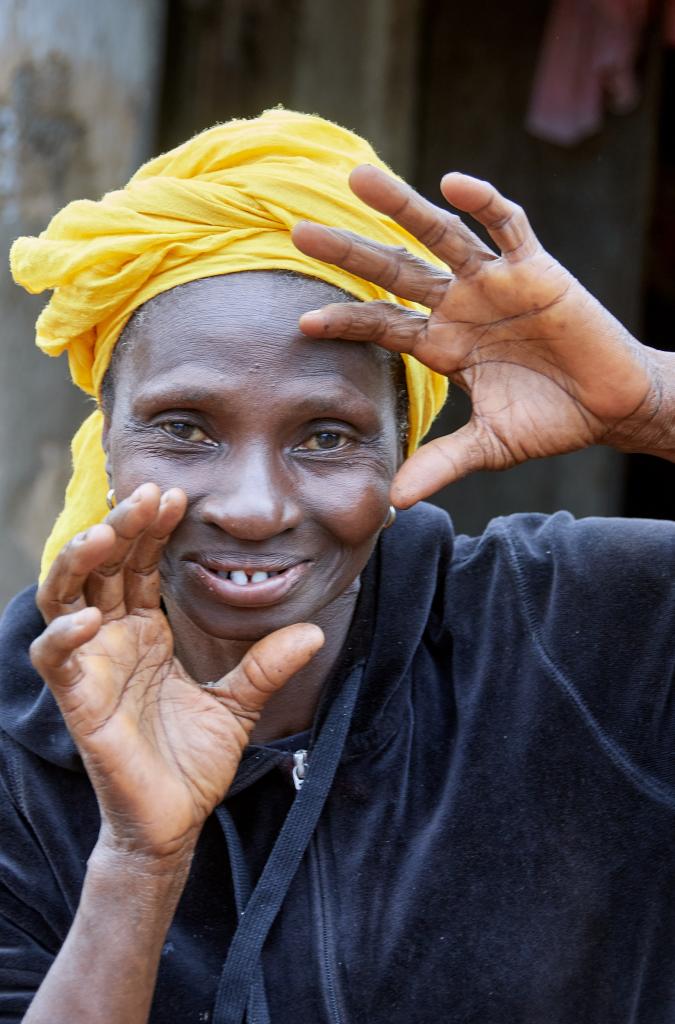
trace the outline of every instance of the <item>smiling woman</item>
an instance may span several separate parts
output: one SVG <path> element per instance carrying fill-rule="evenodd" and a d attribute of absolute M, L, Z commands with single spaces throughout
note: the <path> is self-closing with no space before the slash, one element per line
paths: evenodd
<path fill-rule="evenodd" d="M 0 1018 L 7 1022 L 268 1024 L 294 1019 L 320 1024 L 543 1024 L 671 1024 L 675 1013 L 675 871 L 670 847 L 675 800 L 672 770 L 675 530 L 671 524 L 518 516 L 494 522 L 480 538 L 455 537 L 444 513 L 416 501 L 463 475 L 598 443 L 675 458 L 675 375 L 672 358 L 639 345 L 538 243 L 523 212 L 482 181 L 452 173 L 441 183 L 446 199 L 484 224 L 501 254 L 493 253 L 460 221 L 388 174 L 364 141 L 318 118 L 274 110 L 255 120 L 218 126 L 143 167 L 125 188 L 94 203 L 71 203 L 38 238 L 17 240 L 12 272 L 29 290 L 55 289 L 37 325 L 37 343 L 51 355 L 67 351 L 74 380 L 99 401 L 73 444 L 74 469 L 63 512 L 44 551 L 42 584 L 16 597 L 0 627 L 0 831 Z M 448 377 L 469 393 L 474 415 L 461 431 L 416 449 L 445 397 Z"/>
<path fill-rule="evenodd" d="M 342 298 L 337 290 L 317 280 L 263 271 L 229 275 L 183 285 L 146 304 L 109 370 L 105 386 L 103 444 L 118 501 L 149 479 L 164 491 L 178 483 L 187 497 L 187 512 L 164 549 L 162 594 L 172 622 L 182 623 L 176 634 L 177 652 L 185 668 L 199 682 L 219 677 L 241 659 L 240 649 L 204 646 L 203 635 L 246 643 L 292 622 L 310 621 L 322 627 L 329 643 L 319 659 L 336 656 L 351 618 L 359 578 L 388 513 L 390 483 L 402 457 L 397 419 L 398 397 L 388 355 L 374 346 L 335 341 L 311 342 L 298 329 L 299 316 L 309 308 Z M 266 732 L 274 737 L 309 727 L 318 693 L 301 676 L 289 684 L 282 701 L 290 720 L 275 721 L 274 704 L 266 712 Z"/>

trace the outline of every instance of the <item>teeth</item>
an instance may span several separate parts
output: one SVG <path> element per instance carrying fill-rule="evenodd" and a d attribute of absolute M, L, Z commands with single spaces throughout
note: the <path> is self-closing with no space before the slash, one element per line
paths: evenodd
<path fill-rule="evenodd" d="M 279 574 L 278 572 L 256 571 L 249 574 L 243 570 L 234 570 L 230 571 L 217 571 L 218 578 L 229 580 L 239 586 L 245 586 L 251 583 L 260 583 L 265 581 L 270 578 Z"/>

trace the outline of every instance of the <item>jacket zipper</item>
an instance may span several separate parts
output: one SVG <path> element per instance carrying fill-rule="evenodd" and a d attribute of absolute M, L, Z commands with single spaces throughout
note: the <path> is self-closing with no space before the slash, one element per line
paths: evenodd
<path fill-rule="evenodd" d="M 320 865 L 318 837 L 314 835 L 311 840 L 307 852 L 309 857 L 310 869 L 314 879 L 314 886 L 318 901 L 319 927 L 319 955 L 321 960 L 324 984 L 331 1024 L 342 1024 L 343 1019 L 336 990 L 336 982 L 334 969 L 329 949 L 330 937 L 327 932 L 326 912 Z M 292 780 L 296 791 L 300 790 L 306 778 L 308 769 L 308 750 L 301 749 L 293 752 Z"/>
<path fill-rule="evenodd" d="M 293 752 L 293 762 L 292 777 L 294 786 L 297 792 L 301 789 L 306 777 L 308 766 L 308 751 L 302 749 Z"/>

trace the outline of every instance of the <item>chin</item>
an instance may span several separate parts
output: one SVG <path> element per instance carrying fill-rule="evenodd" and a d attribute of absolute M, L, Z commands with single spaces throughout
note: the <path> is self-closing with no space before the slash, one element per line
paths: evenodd
<path fill-rule="evenodd" d="M 227 609 L 215 614 L 190 616 L 192 623 L 203 633 L 215 639 L 233 642 L 255 642 L 275 631 L 298 622 L 312 621 L 311 619 L 281 613 L 278 609 L 259 610 L 255 612 L 247 612 L 242 615 L 231 614 L 231 610 Z"/>

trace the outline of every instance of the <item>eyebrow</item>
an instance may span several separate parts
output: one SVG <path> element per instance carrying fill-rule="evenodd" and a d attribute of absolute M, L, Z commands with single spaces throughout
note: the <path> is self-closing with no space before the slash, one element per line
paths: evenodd
<path fill-rule="evenodd" d="M 241 388 L 228 388 L 226 384 L 221 386 L 171 383 L 163 387 L 153 387 L 151 383 L 147 389 L 139 392 L 133 401 L 134 406 L 159 403 L 178 408 L 226 403 L 230 392 L 241 393 Z M 307 410 L 320 417 L 322 409 L 334 415 L 336 406 L 356 404 L 375 408 L 377 404 L 364 393 L 352 386 L 335 388 L 334 378 L 325 378 L 323 389 L 321 378 L 311 378 L 312 390 L 308 392 L 307 387 L 303 387 L 297 397 L 289 396 L 289 402 L 297 412 Z M 329 387 L 333 389 L 329 397 L 326 392 Z M 254 383 L 252 380 L 251 391 L 255 395 Z"/>
<path fill-rule="evenodd" d="M 144 404 L 160 401 L 170 404 L 183 405 L 202 404 L 212 401 L 218 397 L 218 391 L 212 387 L 193 385 L 187 387 L 176 384 L 165 387 L 153 388 L 152 386 L 145 390 L 140 391 L 136 396 L 136 401 Z"/>

